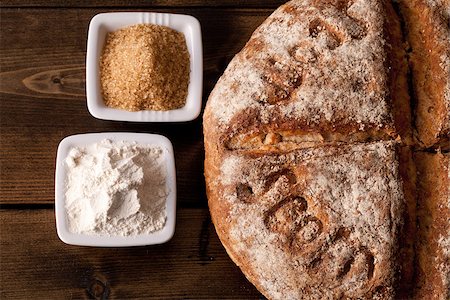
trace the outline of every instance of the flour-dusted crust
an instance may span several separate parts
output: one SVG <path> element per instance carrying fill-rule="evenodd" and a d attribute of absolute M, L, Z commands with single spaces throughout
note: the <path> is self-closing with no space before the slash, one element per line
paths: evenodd
<path fill-rule="evenodd" d="M 417 274 L 416 299 L 450 299 L 450 155 L 448 154 L 419 152 L 415 154 L 415 160 L 417 165 L 418 177 L 418 225 L 420 229 L 417 239 L 416 248 Z"/>
<path fill-rule="evenodd" d="M 410 59 L 412 70 L 412 80 L 416 101 L 415 117 L 416 135 L 418 141 L 424 147 L 441 146 L 450 149 L 450 46 L 450 0 L 400 0 L 403 14 L 405 18 L 408 38 L 411 48 Z"/>
<path fill-rule="evenodd" d="M 388 0 L 294 0 L 282 6 L 257 29 L 244 49 L 233 59 L 211 94 L 204 115 L 205 152 L 205 173 L 210 211 L 218 234 L 229 255 L 254 285 L 267 297 L 273 299 L 337 299 L 342 298 L 377 299 L 448 299 L 450 295 L 450 192 L 449 154 L 440 154 L 450 149 L 450 0 L 398 0 L 404 20 L 404 28 L 410 47 L 409 60 L 411 68 L 410 92 L 414 93 L 415 140 L 411 138 L 411 117 L 407 83 L 404 42 L 397 16 Z M 415 145 L 415 155 L 411 154 L 411 144 Z"/>
<path fill-rule="evenodd" d="M 335 299 L 343 297 L 388 299 L 394 297 L 394 277 L 396 273 L 398 238 L 404 198 L 399 176 L 396 150 L 394 142 L 375 142 L 377 143 L 306 149 L 301 149 L 282 154 L 269 154 L 257 155 L 246 152 L 230 152 L 220 160 L 209 157 L 206 168 L 207 191 L 212 218 L 222 242 L 232 258 L 245 274 L 269 299 Z"/>
<path fill-rule="evenodd" d="M 208 121 L 228 149 L 269 149 L 309 147 L 318 143 L 329 143 L 393 139 L 400 134 L 405 141 L 409 138 L 410 116 L 407 89 L 405 52 L 401 50 L 401 33 L 398 18 L 388 1 L 375 0 L 298 0 L 289 2 L 278 9 L 256 30 L 245 47 L 231 62 L 210 96 L 207 111 Z"/>
<path fill-rule="evenodd" d="M 398 151 L 394 139 L 409 143 L 411 124 L 407 89 L 405 52 L 401 49 L 400 22 L 389 2 L 381 0 L 294 0 L 280 7 L 258 28 L 242 51 L 233 59 L 211 94 L 204 113 L 205 158 L 205 174 L 210 211 L 218 234 L 229 255 L 254 285 L 267 297 L 273 299 L 334 299 L 343 297 L 389 299 L 397 296 L 397 278 L 412 278 L 412 243 L 398 237 L 414 235 L 415 205 L 411 186 L 401 182 L 413 172 L 397 167 L 402 151 Z M 406 218 L 410 221 L 403 236 L 402 221 Z"/>

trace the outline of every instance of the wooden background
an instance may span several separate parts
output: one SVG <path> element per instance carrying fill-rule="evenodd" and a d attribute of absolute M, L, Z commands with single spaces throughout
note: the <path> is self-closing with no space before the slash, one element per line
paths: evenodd
<path fill-rule="evenodd" d="M 203 170 L 204 155 L 201 117 L 194 121 L 182 124 L 158 124 L 103 121 L 95 119 L 87 112 L 85 93 L 85 60 L 87 31 L 90 19 L 97 13 L 112 11 L 156 11 L 188 14 L 197 17 L 201 23 L 204 47 L 204 104 L 215 83 L 234 54 L 240 50 L 256 27 L 283 1 L 231 0 L 210 1 L 204 0 L 185 1 L 181 0 L 156 1 L 120 0 L 112 1 L 2 0 L 0 14 L 0 202 L 0 299 L 124 298 L 257 299 L 262 297 L 231 261 L 219 241 L 210 220 L 205 193 Z M 96 248 L 69 246 L 61 242 L 56 235 L 54 215 L 54 179 L 56 148 L 61 139 L 72 134 L 110 131 L 145 132 L 165 135 L 173 142 L 177 166 L 178 204 L 176 234 L 171 241 L 162 245 L 131 248 Z"/>

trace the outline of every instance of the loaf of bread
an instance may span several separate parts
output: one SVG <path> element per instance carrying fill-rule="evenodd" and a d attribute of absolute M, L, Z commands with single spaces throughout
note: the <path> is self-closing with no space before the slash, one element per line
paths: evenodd
<path fill-rule="evenodd" d="M 249 280 L 269 299 L 388 299 L 413 297 L 416 272 L 414 261 L 416 246 L 416 172 L 411 153 L 415 146 L 412 136 L 413 123 L 408 85 L 408 64 L 399 17 L 389 0 L 293 0 L 278 8 L 254 33 L 245 47 L 232 60 L 210 95 L 204 114 L 205 173 L 208 201 L 213 222 L 219 237 L 227 252 Z"/>

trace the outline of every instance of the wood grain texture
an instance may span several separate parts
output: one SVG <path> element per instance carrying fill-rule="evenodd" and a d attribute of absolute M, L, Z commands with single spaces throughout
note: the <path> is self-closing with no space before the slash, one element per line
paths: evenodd
<path fill-rule="evenodd" d="M 54 172 L 57 144 L 66 136 L 79 133 L 120 131 L 158 133 L 166 136 L 173 142 L 176 157 L 179 205 L 186 207 L 206 207 L 206 200 L 203 173 L 203 142 L 201 117 L 194 121 L 182 124 L 162 124 L 115 122 L 94 119 L 87 111 L 85 95 L 85 64 L 86 40 L 89 21 L 95 14 L 106 10 L 90 9 L 5 9 L 0 10 L 0 24 L 2 32 L 0 42 L 0 204 L 19 204 L 50 203 L 54 202 Z M 272 10 L 261 9 L 244 10 L 240 9 L 186 9 L 182 12 L 197 16 L 203 26 L 204 56 L 204 104 L 210 91 L 230 60 L 244 45 L 253 31 Z"/>
<path fill-rule="evenodd" d="M 262 1 L 258 0 L 221 0 L 217 1 L 201 0 L 186 1 L 182 0 L 121 0 L 109 1 L 105 0 L 83 1 L 70 0 L 66 1 L 60 0 L 4 0 L 0 3 L 2 7 L 97 7 L 101 6 L 112 7 L 176 7 L 213 7 L 217 8 L 224 7 L 249 7 L 254 8 L 259 7 L 275 8 L 287 1 L 281 0 L 266 0 Z"/>
<path fill-rule="evenodd" d="M 208 211 L 201 209 L 186 209 L 178 211 L 177 223 L 175 236 L 166 244 L 142 247 L 114 248 L 99 248 L 70 246 L 63 243 L 58 239 L 55 229 L 54 212 L 50 209 L 38 210 L 0 210 L 0 226 L 1 230 L 0 241 L 0 298 L 5 299 L 34 299 L 95 298 L 100 299 L 149 298 L 178 299 L 182 298 L 201 299 L 257 299 L 262 297 L 231 261 L 219 241 L 210 220 Z"/>

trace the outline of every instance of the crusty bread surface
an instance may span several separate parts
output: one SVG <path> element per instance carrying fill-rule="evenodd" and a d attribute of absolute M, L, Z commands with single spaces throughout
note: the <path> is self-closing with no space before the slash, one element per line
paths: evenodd
<path fill-rule="evenodd" d="M 317 144 L 394 139 L 400 137 L 409 141 L 411 122 L 407 87 L 405 54 L 397 40 L 401 38 L 400 23 L 390 3 L 386 1 L 374 0 L 346 1 L 316 1 L 299 0 L 289 2 L 278 9 L 256 30 L 243 50 L 235 56 L 211 93 L 207 107 L 208 126 L 213 128 L 228 150 L 251 149 L 256 150 L 289 149 L 313 146 Z"/>
<path fill-rule="evenodd" d="M 293 0 L 280 7 L 255 31 L 247 44 L 232 60 L 210 95 L 204 112 L 205 176 L 209 208 L 218 235 L 227 252 L 249 280 L 269 299 L 408 299 L 422 294 L 417 287 L 417 252 L 433 255 L 434 251 L 420 246 L 422 237 L 431 235 L 417 226 L 423 214 L 417 212 L 416 173 L 414 151 L 420 132 L 413 138 L 413 123 L 408 85 L 408 65 L 400 19 L 389 0 Z M 441 138 L 433 138 L 433 147 L 441 147 Z M 426 278 L 422 286 L 431 285 Z M 425 185 L 434 185 L 431 178 Z M 420 147 L 426 145 L 421 139 Z"/>
<path fill-rule="evenodd" d="M 415 298 L 418 299 L 450 299 L 450 155 L 448 154 L 419 152 L 415 154 L 418 173 L 418 226 L 419 228 L 416 245 L 417 280 Z"/>
<path fill-rule="evenodd" d="M 275 299 L 318 299 L 348 297 L 355 298 L 364 297 L 386 299 L 393 298 L 396 270 L 398 235 L 401 225 L 400 221 L 404 208 L 403 193 L 399 178 L 396 149 L 393 142 L 375 142 L 377 143 L 297 150 L 284 154 L 270 154 L 256 155 L 247 153 L 233 152 L 225 157 L 221 167 L 207 172 L 209 204 L 213 220 L 222 242 L 230 255 L 244 273 L 267 297 Z"/>
<path fill-rule="evenodd" d="M 399 0 L 405 20 L 408 41 L 411 48 L 410 58 L 412 77 L 412 85 L 415 101 L 415 119 L 416 139 L 422 147 L 440 146 L 450 150 L 450 45 L 450 0 Z"/>

